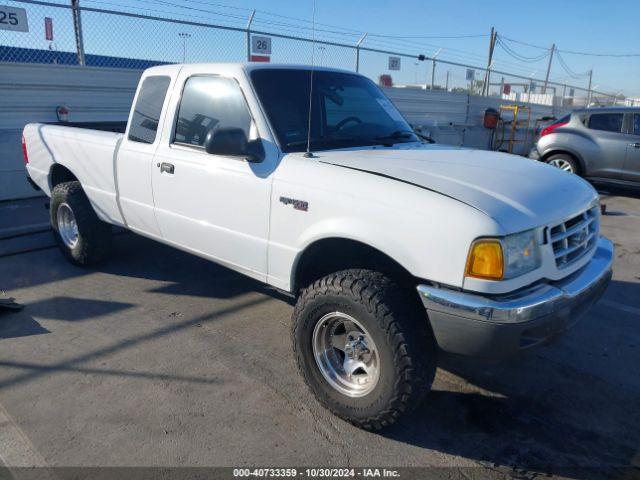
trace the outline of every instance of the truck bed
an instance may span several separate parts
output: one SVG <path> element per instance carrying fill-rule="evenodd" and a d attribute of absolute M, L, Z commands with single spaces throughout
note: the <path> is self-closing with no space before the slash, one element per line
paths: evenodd
<path fill-rule="evenodd" d="M 51 124 L 33 123 L 25 126 L 24 135 L 29 161 L 27 168 L 31 178 L 43 191 L 46 195 L 51 196 L 51 188 L 49 182 L 49 175 L 53 168 L 59 168 L 56 164 L 63 165 L 81 182 L 88 197 L 99 217 L 112 223 L 122 223 L 122 218 L 118 209 L 116 198 L 115 176 L 114 172 L 117 150 L 126 127 L 126 122 L 60 122 Z"/>

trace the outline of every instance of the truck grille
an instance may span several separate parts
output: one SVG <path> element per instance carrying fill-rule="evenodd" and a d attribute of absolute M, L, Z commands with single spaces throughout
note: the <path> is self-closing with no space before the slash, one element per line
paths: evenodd
<path fill-rule="evenodd" d="M 596 206 L 564 222 L 554 226 L 549 231 L 549 241 L 552 245 L 557 267 L 562 268 L 568 267 L 592 249 L 595 245 L 597 240 L 599 229 L 599 214 L 598 207 Z"/>

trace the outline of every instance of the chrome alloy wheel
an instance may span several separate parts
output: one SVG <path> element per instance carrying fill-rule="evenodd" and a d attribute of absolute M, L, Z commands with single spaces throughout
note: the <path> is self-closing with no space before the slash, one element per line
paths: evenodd
<path fill-rule="evenodd" d="M 78 242 L 79 234 L 78 228 L 74 213 L 67 203 L 61 203 L 57 210 L 57 220 L 58 232 L 65 246 L 72 250 Z"/>
<path fill-rule="evenodd" d="M 575 173 L 572 164 L 566 160 L 562 158 L 557 158 L 550 161 L 549 164 L 560 169 L 571 173 Z"/>
<path fill-rule="evenodd" d="M 352 397 L 361 397 L 371 392 L 375 387 L 379 379 L 379 368 L 380 362 L 377 348 L 370 334 L 351 316 L 341 312 L 332 312 L 323 316 L 316 324 L 313 332 L 312 341 L 313 353 L 320 372 L 330 385 L 343 394 Z"/>

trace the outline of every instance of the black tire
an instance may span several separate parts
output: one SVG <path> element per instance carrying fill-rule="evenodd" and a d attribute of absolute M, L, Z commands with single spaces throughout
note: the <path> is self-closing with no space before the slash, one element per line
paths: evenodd
<path fill-rule="evenodd" d="M 401 288 L 383 274 L 368 270 L 344 270 L 320 279 L 301 292 L 292 316 L 292 336 L 294 353 L 302 376 L 316 398 L 333 413 L 358 427 L 369 430 L 378 430 L 392 424 L 403 414 L 411 411 L 417 407 L 431 387 L 435 375 L 437 360 L 437 346 L 425 312 L 419 302 L 417 294 Z M 313 332 L 316 325 L 326 314 L 335 311 L 346 313 L 358 321 L 369 333 L 379 352 L 379 377 L 373 389 L 364 396 L 352 397 L 341 392 L 330 384 L 323 375 L 315 359 L 313 347 Z"/>
<path fill-rule="evenodd" d="M 557 165 L 554 165 L 554 163 L 563 162 L 570 167 L 570 170 L 562 169 L 564 170 L 577 175 L 580 175 L 581 173 L 580 165 L 575 158 L 567 154 L 553 154 L 545 160 L 546 163 L 556 167 L 561 168 Z"/>
<path fill-rule="evenodd" d="M 112 227 L 98 218 L 79 182 L 73 181 L 58 184 L 53 188 L 50 205 L 50 219 L 56 243 L 68 261 L 79 266 L 87 266 L 95 264 L 105 259 L 111 251 Z M 77 240 L 73 246 L 69 246 L 62 238 L 59 230 L 58 215 L 62 204 L 68 206 L 72 212 L 76 222 L 78 231 Z"/>

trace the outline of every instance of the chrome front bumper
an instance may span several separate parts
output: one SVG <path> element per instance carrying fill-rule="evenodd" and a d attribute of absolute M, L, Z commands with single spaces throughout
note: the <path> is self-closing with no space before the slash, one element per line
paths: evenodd
<path fill-rule="evenodd" d="M 460 291 L 423 285 L 417 287 L 421 299 L 428 313 L 429 319 L 439 345 L 443 350 L 461 354 L 486 357 L 503 357 L 548 341 L 573 325 L 584 312 L 601 297 L 611 279 L 614 248 L 612 242 L 602 236 L 598 241 L 595 253 L 590 262 L 581 270 L 558 282 L 540 284 L 513 294 L 487 297 Z"/>

